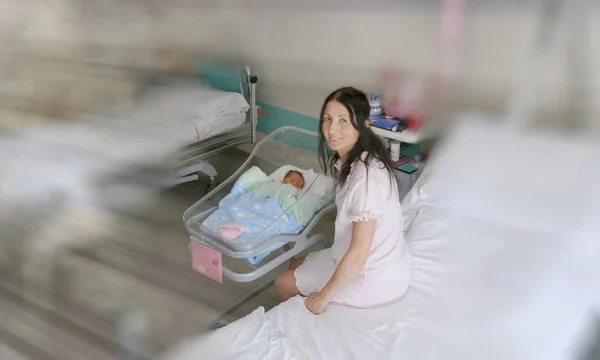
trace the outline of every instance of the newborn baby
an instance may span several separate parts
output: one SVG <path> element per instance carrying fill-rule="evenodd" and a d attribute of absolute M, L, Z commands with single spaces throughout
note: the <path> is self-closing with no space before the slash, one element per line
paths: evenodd
<path fill-rule="evenodd" d="M 304 177 L 301 172 L 294 170 L 290 170 L 284 177 L 282 181 L 283 184 L 290 184 L 297 188 L 298 190 L 302 190 L 304 186 Z"/>
<path fill-rule="evenodd" d="M 269 180 L 265 174 L 258 168 L 253 168 L 244 175 L 242 175 L 241 179 L 245 176 L 258 175 L 259 179 L 253 178 L 252 185 L 248 187 L 251 192 L 241 195 L 240 199 L 236 200 L 239 204 L 249 203 L 248 204 L 256 203 L 257 199 L 252 192 L 252 190 L 264 196 L 265 198 L 277 197 L 279 204 L 288 204 L 283 206 L 286 210 L 289 206 L 289 199 L 297 199 L 300 190 L 302 190 L 305 184 L 305 180 L 303 175 L 300 171 L 294 170 L 288 171 L 281 181 L 273 180 Z M 238 219 L 239 222 L 230 222 L 220 225 L 218 234 L 221 239 L 228 242 L 236 239 L 247 232 L 247 225 L 243 224 L 241 219 Z M 259 206 L 258 208 L 254 207 L 245 219 L 249 222 L 256 221 L 256 214 L 253 209 L 259 209 L 264 204 L 254 204 Z M 269 212 L 269 216 L 277 215 Z M 245 205 L 239 205 L 242 209 Z M 292 187 L 284 186 L 286 185 L 292 185 Z"/>

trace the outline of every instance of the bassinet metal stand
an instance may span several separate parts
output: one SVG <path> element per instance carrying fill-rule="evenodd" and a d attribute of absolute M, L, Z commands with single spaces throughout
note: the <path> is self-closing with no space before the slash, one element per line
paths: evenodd
<path fill-rule="evenodd" d="M 273 278 L 240 300 L 220 314 L 218 317 L 213 320 L 209 326 L 208 330 L 215 330 L 225 326 L 222 321 L 228 316 L 266 290 L 275 284 L 275 278 Z M 314 236 L 317 237 L 319 242 L 324 244 L 324 248 L 332 244 L 323 234 L 319 234 Z M 289 260 L 292 261 L 297 257 L 293 257 Z M 289 244 L 286 244 L 286 247 L 289 247 Z"/>

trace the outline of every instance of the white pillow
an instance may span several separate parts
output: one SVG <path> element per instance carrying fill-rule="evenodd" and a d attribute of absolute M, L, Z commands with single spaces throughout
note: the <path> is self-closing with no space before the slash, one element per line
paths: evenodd
<path fill-rule="evenodd" d="M 268 176 L 269 179 L 281 181 L 289 171 L 293 170 L 298 171 L 303 175 L 306 184 L 302 190 L 302 193 L 309 192 L 319 196 L 325 195 L 333 186 L 333 181 L 331 178 L 321 174 L 316 173 L 311 169 L 306 170 L 290 165 L 284 165 L 276 170 Z"/>

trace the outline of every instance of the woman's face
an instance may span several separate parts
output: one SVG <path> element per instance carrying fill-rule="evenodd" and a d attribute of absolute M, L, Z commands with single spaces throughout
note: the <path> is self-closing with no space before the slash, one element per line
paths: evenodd
<path fill-rule="evenodd" d="M 338 154 L 343 161 L 354 146 L 359 136 L 359 132 L 354 127 L 351 122 L 350 115 L 345 106 L 335 100 L 331 100 L 326 106 L 323 119 L 322 130 L 326 141 L 330 148 L 338 153 Z"/>

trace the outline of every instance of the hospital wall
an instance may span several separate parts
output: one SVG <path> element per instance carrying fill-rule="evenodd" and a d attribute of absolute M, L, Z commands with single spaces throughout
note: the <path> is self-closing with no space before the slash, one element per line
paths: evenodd
<path fill-rule="evenodd" d="M 440 3 L 432 1 L 374 1 L 367 5 L 357 1 L 346 1 L 343 9 L 337 1 L 303 2 L 259 0 L 238 1 L 196 0 L 143 1 L 69 0 L 0 0 L 0 63 L 0 105 L 4 111 L 24 111 L 50 117 L 65 117 L 75 108 L 101 108 L 114 101 L 132 96 L 148 71 L 161 70 L 192 71 L 197 57 L 216 57 L 249 63 L 260 78 L 258 98 L 272 116 L 260 119 L 269 128 L 291 123 L 313 129 L 322 100 L 335 87 L 351 84 L 368 91 L 377 89 L 377 79 L 382 67 L 394 67 L 411 76 L 421 78 L 435 74 L 439 43 Z M 469 7 L 464 20 L 460 63 L 452 86 L 434 108 L 434 118 L 446 119 L 469 110 L 502 115 L 511 94 L 517 87 L 521 69 L 536 36 L 539 9 L 513 0 L 499 5 L 487 0 Z M 580 64 L 572 67 L 573 50 L 567 42 L 565 21 L 559 23 L 559 32 L 542 66 L 537 95 L 541 110 L 539 118 L 542 122 L 576 125 L 584 110 L 583 100 L 600 105 L 600 67 L 594 66 L 600 58 L 600 11 L 597 7 L 587 13 L 587 35 L 580 34 L 577 41 L 587 49 L 586 59 L 591 70 L 571 84 L 570 70 L 586 68 Z"/>

